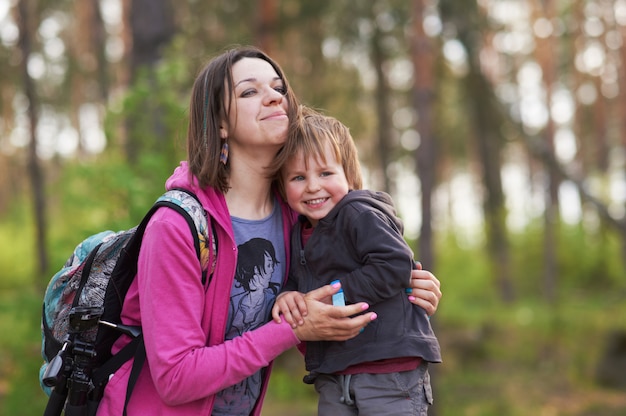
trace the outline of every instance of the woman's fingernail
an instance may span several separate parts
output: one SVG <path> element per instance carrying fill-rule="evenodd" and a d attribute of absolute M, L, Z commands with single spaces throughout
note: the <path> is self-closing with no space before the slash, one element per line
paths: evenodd
<path fill-rule="evenodd" d="M 373 313 L 371 317 L 371 321 L 375 320 L 376 318 L 377 320 L 377 314 L 375 313 Z"/>
<path fill-rule="evenodd" d="M 410 294 L 411 294 L 413 289 L 411 288 L 405 288 L 405 293 Z"/>
<path fill-rule="evenodd" d="M 361 328 L 359 332 L 361 333 L 365 331 L 363 330 L 366 328 Z"/>
<path fill-rule="evenodd" d="M 365 303 L 366 304 L 362 304 L 361 309 L 364 310 L 368 309 L 369 307 L 369 305 Z"/>
<path fill-rule="evenodd" d="M 337 288 L 341 286 L 341 284 L 339 280 L 335 280 L 331 282 L 331 285 L 333 288 Z"/>
<path fill-rule="evenodd" d="M 410 296 L 407 298 L 411 301 L 414 301 L 416 298 L 415 297 L 411 295 L 412 296 Z"/>

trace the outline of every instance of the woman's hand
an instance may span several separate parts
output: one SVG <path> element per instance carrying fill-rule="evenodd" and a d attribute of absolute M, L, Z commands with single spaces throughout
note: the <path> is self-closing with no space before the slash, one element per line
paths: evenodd
<path fill-rule="evenodd" d="M 304 297 L 308 312 L 304 319 L 304 323 L 294 328 L 294 332 L 300 341 L 344 341 L 357 336 L 367 324 L 377 318 L 376 314 L 372 312 L 364 313 L 370 306 L 363 302 L 347 306 L 332 306 L 330 300 L 333 294 L 338 292 L 340 285 L 327 285 L 307 293 Z"/>
<path fill-rule="evenodd" d="M 409 296 L 409 300 L 414 304 L 423 308 L 429 316 L 432 316 L 436 311 L 442 295 L 440 288 L 440 282 L 430 271 L 421 270 L 421 265 L 418 261 L 417 265 L 417 269 L 414 269 L 411 274 L 410 286 L 407 290 Z"/>

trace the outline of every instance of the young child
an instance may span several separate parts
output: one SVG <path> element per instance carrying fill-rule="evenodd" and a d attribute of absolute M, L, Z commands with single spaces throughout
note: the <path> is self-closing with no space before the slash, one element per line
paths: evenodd
<path fill-rule="evenodd" d="M 440 349 L 425 310 L 410 303 L 405 292 L 413 263 L 413 253 L 403 238 L 403 225 L 396 215 L 391 198 L 385 193 L 362 190 L 362 181 L 356 147 L 347 127 L 334 118 L 303 108 L 286 144 L 273 165 L 281 191 L 290 206 L 301 215 L 292 233 L 290 277 L 284 291 L 278 297 L 272 311 L 273 318 L 280 323 L 280 316 L 294 326 L 304 318 L 306 311 L 302 297 L 304 293 L 337 280 L 341 283 L 346 303 L 367 302 L 378 318 L 368 324 L 359 336 L 344 342 L 307 342 L 305 347 L 306 383 L 313 384 L 319 394 L 318 415 L 426 415 L 432 398 L 428 369 L 428 362 L 441 362 Z"/>

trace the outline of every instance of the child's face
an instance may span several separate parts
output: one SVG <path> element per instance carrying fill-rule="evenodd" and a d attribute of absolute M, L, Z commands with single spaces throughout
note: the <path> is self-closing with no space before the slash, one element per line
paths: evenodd
<path fill-rule="evenodd" d="M 313 226 L 317 225 L 318 221 L 326 216 L 330 211 L 349 191 L 349 184 L 342 166 L 336 159 L 329 144 L 325 148 L 324 156 L 326 160 L 325 164 L 319 157 L 309 157 L 305 164 L 305 157 L 301 153 L 286 163 L 281 172 L 288 204 L 297 212 L 307 217 Z"/>

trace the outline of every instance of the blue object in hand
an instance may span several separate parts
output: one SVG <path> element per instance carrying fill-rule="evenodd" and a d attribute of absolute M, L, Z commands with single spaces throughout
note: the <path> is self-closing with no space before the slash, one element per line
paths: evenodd
<path fill-rule="evenodd" d="M 338 292 L 332 296 L 332 301 L 333 305 L 338 306 L 345 306 L 345 299 L 344 295 L 343 290 L 341 287 Z M 331 282 L 331 285 L 334 285 L 336 283 L 340 283 L 340 281 L 339 280 L 335 280 Z"/>

